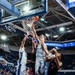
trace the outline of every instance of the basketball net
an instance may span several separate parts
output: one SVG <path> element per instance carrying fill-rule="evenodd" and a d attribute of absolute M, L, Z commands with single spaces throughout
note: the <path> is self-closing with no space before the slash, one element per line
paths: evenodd
<path fill-rule="evenodd" d="M 32 25 L 35 21 L 36 20 L 34 20 L 31 18 L 32 19 L 27 19 L 23 21 L 27 24 L 27 25 L 30 29 Z"/>
<path fill-rule="evenodd" d="M 31 28 L 33 24 L 35 21 L 35 19 L 34 21 L 31 17 L 30 19 L 26 19 L 22 21 L 26 24 L 27 27 L 27 31 L 28 30 L 31 35 L 32 33 L 32 28 Z"/>
<path fill-rule="evenodd" d="M 26 25 L 28 29 L 29 32 L 32 33 L 32 26 L 34 23 L 34 22 L 38 21 L 39 17 L 40 16 L 33 16 L 33 17 L 23 20 L 23 21 Z"/>

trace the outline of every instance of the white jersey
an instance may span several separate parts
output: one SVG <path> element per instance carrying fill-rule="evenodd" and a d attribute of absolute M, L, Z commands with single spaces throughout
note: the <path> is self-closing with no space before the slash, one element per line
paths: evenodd
<path fill-rule="evenodd" d="M 27 53 L 25 52 L 25 48 L 23 47 L 24 48 L 20 47 L 19 52 L 19 58 L 18 62 L 19 64 L 23 63 L 21 64 L 26 64 L 27 60 Z"/>
<path fill-rule="evenodd" d="M 49 53 L 48 52 L 47 58 L 50 59 L 56 56 L 54 55 L 56 54 Z"/>
<path fill-rule="evenodd" d="M 45 53 L 43 49 L 41 44 L 38 44 L 38 45 L 36 49 L 36 57 L 39 58 L 45 58 Z"/>
<path fill-rule="evenodd" d="M 56 55 L 53 55 L 55 54 L 50 53 L 48 55 L 49 59 L 50 58 Z"/>
<path fill-rule="evenodd" d="M 20 47 L 19 52 L 19 58 L 17 68 L 16 75 L 25 75 L 26 69 L 27 57 L 27 53 L 25 52 L 25 48 L 23 47 L 24 48 Z"/>

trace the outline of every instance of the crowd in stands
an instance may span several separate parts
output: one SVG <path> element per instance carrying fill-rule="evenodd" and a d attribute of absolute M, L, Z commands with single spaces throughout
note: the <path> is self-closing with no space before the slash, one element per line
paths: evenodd
<path fill-rule="evenodd" d="M 9 65 L 4 65 L 0 63 L 0 75 L 2 74 L 3 75 L 15 75 L 16 69 L 16 67 Z"/>
<path fill-rule="evenodd" d="M 2 70 L 4 69 L 0 69 L 0 75 L 11 75 L 13 74 L 9 72 L 11 71 L 7 71 L 6 69 Z"/>
<path fill-rule="evenodd" d="M 75 55 L 64 55 L 63 65 L 63 69 L 66 70 L 66 69 L 69 70 L 75 70 Z"/>

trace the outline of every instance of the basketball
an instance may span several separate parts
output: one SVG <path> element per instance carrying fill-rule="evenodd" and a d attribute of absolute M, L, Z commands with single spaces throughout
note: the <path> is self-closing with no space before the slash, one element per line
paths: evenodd
<path fill-rule="evenodd" d="M 39 18 L 39 16 L 35 16 L 31 18 L 34 20 L 37 21 Z"/>

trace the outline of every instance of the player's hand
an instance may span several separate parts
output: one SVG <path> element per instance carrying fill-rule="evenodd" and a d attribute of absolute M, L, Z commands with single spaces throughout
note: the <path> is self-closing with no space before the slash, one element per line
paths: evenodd
<path fill-rule="evenodd" d="M 32 21 L 35 22 L 36 21 L 34 16 L 33 18 L 32 16 Z"/>

